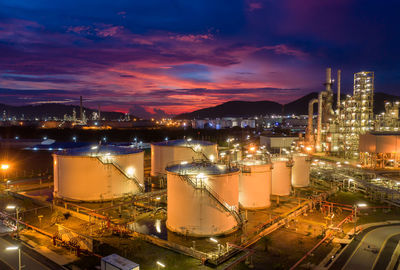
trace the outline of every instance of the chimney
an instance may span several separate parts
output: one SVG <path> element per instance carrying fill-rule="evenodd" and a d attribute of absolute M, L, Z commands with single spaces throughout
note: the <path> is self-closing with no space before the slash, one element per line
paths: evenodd
<path fill-rule="evenodd" d="M 80 119 L 83 120 L 83 100 L 81 95 L 80 98 Z"/>
<path fill-rule="evenodd" d="M 327 68 L 326 71 L 326 81 L 325 85 L 326 87 L 326 91 L 331 91 L 332 89 L 332 83 L 331 72 L 331 68 Z"/>
<path fill-rule="evenodd" d="M 339 116 L 340 112 L 340 102 L 341 96 L 340 98 L 341 92 L 341 72 L 340 68 L 337 72 L 337 112 Z"/>

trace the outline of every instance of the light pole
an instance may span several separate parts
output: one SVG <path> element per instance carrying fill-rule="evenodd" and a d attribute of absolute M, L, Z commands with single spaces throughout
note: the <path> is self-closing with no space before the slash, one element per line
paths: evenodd
<path fill-rule="evenodd" d="M 14 210 L 15 208 L 16 214 L 16 225 L 17 239 L 19 236 L 19 208 L 17 206 L 13 205 L 7 205 L 6 209 L 10 210 Z"/>
<path fill-rule="evenodd" d="M 3 172 L 3 181 L 6 179 L 7 175 L 7 171 L 10 167 L 10 165 L 6 163 L 2 163 L 0 166 L 0 168 Z"/>
<path fill-rule="evenodd" d="M 22 269 L 21 262 L 21 251 L 20 247 L 16 246 L 11 246 L 6 248 L 7 251 L 18 250 L 18 270 L 21 270 Z"/>
<path fill-rule="evenodd" d="M 355 204 L 354 207 L 354 236 L 356 235 L 357 221 L 357 209 L 360 208 L 365 207 L 368 205 L 364 203 L 357 203 L 359 204 Z"/>

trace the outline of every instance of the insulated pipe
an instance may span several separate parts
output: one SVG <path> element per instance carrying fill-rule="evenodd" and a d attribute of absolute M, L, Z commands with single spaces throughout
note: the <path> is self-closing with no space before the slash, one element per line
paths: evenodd
<path fill-rule="evenodd" d="M 340 68 L 337 72 L 337 113 L 339 116 L 340 112 L 340 100 L 341 96 L 340 98 L 341 88 L 341 72 Z"/>
<path fill-rule="evenodd" d="M 313 131 L 313 113 L 314 115 L 313 108 L 314 104 L 318 102 L 318 99 L 311 99 L 308 105 L 308 124 L 306 134 L 306 139 L 308 142 L 312 142 L 313 141 L 312 136 L 314 132 Z"/>
<path fill-rule="evenodd" d="M 318 107 L 317 130 L 316 149 L 318 151 L 322 150 L 321 149 L 321 140 L 322 122 L 322 109 L 323 97 L 327 95 L 327 91 L 323 91 L 319 93 L 318 100 Z"/>

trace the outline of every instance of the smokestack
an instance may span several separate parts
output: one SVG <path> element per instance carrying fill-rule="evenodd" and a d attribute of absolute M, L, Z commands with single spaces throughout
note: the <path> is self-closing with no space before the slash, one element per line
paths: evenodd
<path fill-rule="evenodd" d="M 326 87 L 326 91 L 331 91 L 332 89 L 331 84 L 332 86 L 331 70 L 331 68 L 327 68 L 326 71 L 326 81 L 325 85 Z"/>
<path fill-rule="evenodd" d="M 83 120 L 83 100 L 81 95 L 80 98 L 80 119 Z"/>
<path fill-rule="evenodd" d="M 100 105 L 98 105 L 98 119 L 101 120 L 101 116 Z"/>
<path fill-rule="evenodd" d="M 340 98 L 341 92 L 341 72 L 340 68 L 337 72 L 337 111 L 339 116 L 340 112 L 340 100 L 341 96 Z"/>

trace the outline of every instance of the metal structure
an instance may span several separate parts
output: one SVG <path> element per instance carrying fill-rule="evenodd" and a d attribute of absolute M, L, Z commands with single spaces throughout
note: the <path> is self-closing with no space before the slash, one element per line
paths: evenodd
<path fill-rule="evenodd" d="M 167 180 L 168 184 L 167 189 L 168 198 L 167 219 L 166 225 L 168 229 L 174 232 L 185 235 L 201 237 L 227 234 L 232 232 L 239 228 L 242 224 L 242 218 L 239 212 L 239 169 L 230 167 L 225 165 L 219 165 L 207 162 L 194 162 L 174 165 L 167 167 Z"/>
<path fill-rule="evenodd" d="M 54 164 L 54 197 L 61 198 L 66 200 L 81 201 L 98 201 L 115 199 L 130 194 L 135 194 L 144 191 L 144 154 L 143 150 L 111 146 L 102 146 L 85 147 L 56 152 L 53 156 Z"/>
<path fill-rule="evenodd" d="M 375 132 L 370 134 L 360 135 L 360 162 L 363 167 L 372 168 L 379 168 L 383 169 L 388 168 L 400 168 L 400 134 L 396 133 L 380 133 Z"/>
<path fill-rule="evenodd" d="M 260 160 L 251 160 L 245 159 L 240 164 L 241 172 L 239 180 L 239 203 L 241 208 L 248 209 L 261 209 L 269 207 L 271 204 L 270 198 L 272 186 L 272 169 L 273 167 L 271 163 Z"/>
<path fill-rule="evenodd" d="M 161 142 L 151 144 L 151 176 L 162 176 L 166 174 L 165 168 L 172 163 L 183 162 L 181 161 L 191 162 L 194 160 L 203 159 L 205 160 L 216 161 L 218 158 L 217 144 L 211 142 L 205 141 L 199 141 L 193 140 L 187 139 L 189 140 L 168 140 Z"/>

